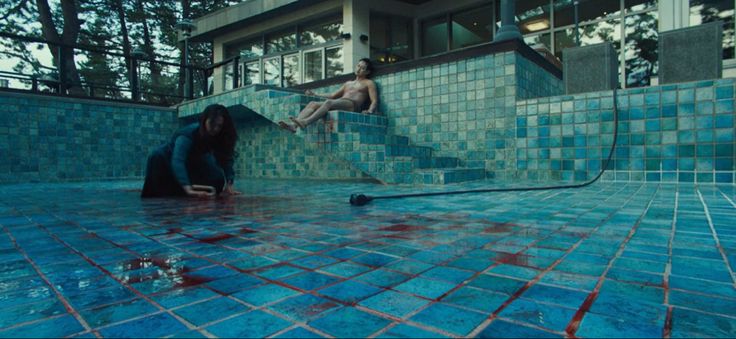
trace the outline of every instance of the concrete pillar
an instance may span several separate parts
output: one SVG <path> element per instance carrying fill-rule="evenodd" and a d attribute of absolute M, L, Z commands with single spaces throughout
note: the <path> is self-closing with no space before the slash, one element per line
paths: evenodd
<path fill-rule="evenodd" d="M 344 73 L 352 73 L 359 59 L 367 57 L 370 57 L 370 46 L 369 41 L 361 41 L 360 36 L 365 34 L 370 40 L 369 31 L 369 12 L 368 1 L 360 0 L 345 0 L 343 3 L 343 31 L 351 34 L 351 38 L 344 40 L 343 44 L 344 58 Z"/>
<path fill-rule="evenodd" d="M 500 13 L 502 21 L 502 25 L 496 34 L 494 42 L 517 39 L 523 39 L 522 35 L 515 23 L 515 0 L 501 0 Z"/>
<path fill-rule="evenodd" d="M 660 1 L 658 4 L 659 19 L 658 24 L 658 31 L 661 32 L 682 28 L 690 26 L 689 19 L 689 0 L 669 0 L 667 1 Z"/>

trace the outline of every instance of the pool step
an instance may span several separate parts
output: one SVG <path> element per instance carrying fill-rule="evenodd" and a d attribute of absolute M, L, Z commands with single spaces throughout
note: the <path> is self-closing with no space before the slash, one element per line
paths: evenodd
<path fill-rule="evenodd" d="M 357 169 L 383 182 L 397 184 L 447 184 L 481 179 L 485 178 L 485 170 L 481 168 L 472 168 L 462 167 L 459 159 L 452 157 L 439 157 L 433 155 L 434 151 L 432 147 L 412 145 L 409 137 L 390 134 L 388 130 L 388 120 L 385 116 L 342 111 L 330 111 L 322 121 L 311 125 L 295 134 L 306 142 L 315 144 L 341 161 L 346 161 Z M 297 114 L 309 101 L 320 101 L 324 98 L 314 97 L 268 88 L 255 93 L 250 108 L 275 123 Z"/>
<path fill-rule="evenodd" d="M 415 184 L 447 184 L 479 180 L 486 179 L 485 168 L 435 168 L 437 169 L 419 170 L 415 171 Z"/>

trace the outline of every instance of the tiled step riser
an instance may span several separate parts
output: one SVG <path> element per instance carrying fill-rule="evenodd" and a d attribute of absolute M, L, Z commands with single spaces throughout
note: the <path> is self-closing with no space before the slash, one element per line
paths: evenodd
<path fill-rule="evenodd" d="M 447 184 L 486 179 L 485 170 L 481 168 L 479 169 L 461 169 L 439 170 L 427 171 L 415 173 L 415 175 L 413 183 L 418 184 L 433 184 L 437 185 L 442 184 Z"/>
<path fill-rule="evenodd" d="M 444 184 L 485 178 L 484 169 L 450 168 L 458 166 L 458 159 L 449 157 L 432 157 L 432 148 L 410 145 L 408 137 L 387 134 L 388 121 L 385 117 L 352 112 L 330 111 L 325 123 L 314 124 L 299 134 L 306 142 L 317 143 L 327 152 L 333 153 L 339 158 L 350 162 L 358 169 L 387 183 L 406 184 Z M 275 122 L 296 114 L 308 103 L 319 98 L 268 90 L 255 93 L 258 103 L 254 103 L 262 112 L 272 112 L 270 116 L 263 116 Z"/>
<path fill-rule="evenodd" d="M 439 168 L 450 168 L 459 166 L 459 161 L 457 158 L 443 157 L 434 157 L 432 158 L 419 158 L 415 160 L 415 167 L 420 169 Z"/>

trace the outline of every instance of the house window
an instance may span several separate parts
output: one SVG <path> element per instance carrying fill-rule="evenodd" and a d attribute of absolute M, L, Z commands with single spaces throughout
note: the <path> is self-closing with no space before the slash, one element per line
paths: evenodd
<path fill-rule="evenodd" d="M 475 45 L 492 41 L 492 28 L 491 6 L 489 5 L 451 15 L 451 49 L 457 49 Z"/>
<path fill-rule="evenodd" d="M 734 59 L 734 0 L 690 0 L 690 25 L 693 26 L 718 20 L 723 21 L 723 59 Z"/>
<path fill-rule="evenodd" d="M 448 32 L 448 27 L 447 17 L 443 16 L 438 18 L 427 20 L 422 23 L 422 55 L 424 56 L 447 52 L 449 43 Z"/>
<path fill-rule="evenodd" d="M 372 12 L 370 15 L 370 59 L 380 63 L 392 63 L 400 61 L 413 59 L 413 46 L 412 42 L 413 38 L 412 19 Z"/>
<path fill-rule="evenodd" d="M 332 41 L 338 40 L 343 30 L 342 18 L 334 18 L 326 20 L 320 20 L 326 22 L 305 26 L 301 29 L 299 34 L 300 40 L 300 46 L 307 46 L 323 44 Z"/>

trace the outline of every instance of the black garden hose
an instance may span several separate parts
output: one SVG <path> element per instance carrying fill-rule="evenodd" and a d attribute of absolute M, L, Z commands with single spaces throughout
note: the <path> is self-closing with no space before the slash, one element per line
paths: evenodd
<path fill-rule="evenodd" d="M 597 176 L 586 182 L 578 184 L 561 185 L 555 186 L 531 187 L 514 187 L 504 188 L 482 189 L 465 190 L 442 192 L 420 193 L 402 194 L 396 195 L 374 196 L 359 194 L 352 194 L 349 200 L 350 204 L 356 206 L 363 206 L 373 200 L 382 199 L 397 199 L 415 197 L 420 197 L 444 195 L 451 195 L 475 193 L 503 192 L 524 191 L 533 191 L 558 189 L 581 188 L 589 185 L 597 181 L 604 173 L 608 167 L 612 158 L 617 143 L 618 121 L 617 94 L 617 89 L 613 88 L 614 135 L 613 142 L 608 156 L 603 166 Z"/>

